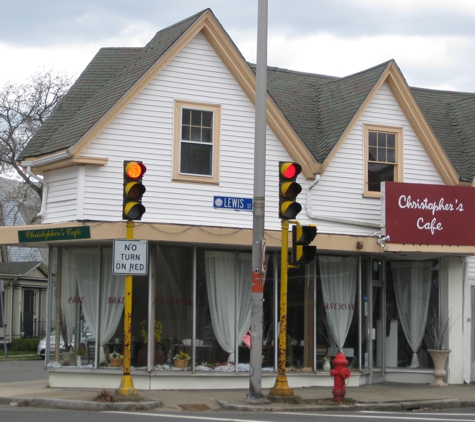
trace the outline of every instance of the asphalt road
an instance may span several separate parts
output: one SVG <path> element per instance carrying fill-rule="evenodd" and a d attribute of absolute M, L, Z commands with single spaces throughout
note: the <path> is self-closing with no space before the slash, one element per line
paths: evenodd
<path fill-rule="evenodd" d="M 44 361 L 39 359 L 35 360 L 0 361 L 0 383 L 29 381 L 48 380 L 48 374 L 44 368 Z"/>

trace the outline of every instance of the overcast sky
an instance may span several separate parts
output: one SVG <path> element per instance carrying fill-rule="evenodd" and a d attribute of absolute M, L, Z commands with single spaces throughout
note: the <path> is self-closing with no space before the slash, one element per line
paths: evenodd
<path fill-rule="evenodd" d="M 475 92 L 475 0 L 269 0 L 269 16 L 268 65 L 308 72 L 337 76 L 345 76 L 371 67 L 390 59 L 395 59 L 410 86 Z M 248 61 L 256 62 L 257 10 L 258 0 L 53 0 L 3 0 L 0 18 L 0 87 L 9 82 L 22 82 L 35 71 L 52 68 L 78 76 L 100 47 L 144 46 L 156 32 L 204 9 L 210 8 Z"/>

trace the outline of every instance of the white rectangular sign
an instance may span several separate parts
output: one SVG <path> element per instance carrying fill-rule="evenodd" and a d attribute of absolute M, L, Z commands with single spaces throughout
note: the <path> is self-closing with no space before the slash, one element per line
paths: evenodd
<path fill-rule="evenodd" d="M 113 274 L 118 275 L 148 275 L 148 242 L 143 240 L 114 240 L 114 249 L 113 254 L 114 258 L 113 263 Z"/>

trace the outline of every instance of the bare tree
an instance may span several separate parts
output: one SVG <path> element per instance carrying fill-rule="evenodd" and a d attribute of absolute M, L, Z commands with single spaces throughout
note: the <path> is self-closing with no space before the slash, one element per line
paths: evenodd
<path fill-rule="evenodd" d="M 23 84 L 17 84 L 9 83 L 0 89 L 0 174 L 11 176 L 18 176 L 41 198 L 42 191 L 40 185 L 30 178 L 15 161 L 18 155 L 65 95 L 72 83 L 72 78 L 64 73 L 58 73 L 50 70 L 35 73 Z"/>

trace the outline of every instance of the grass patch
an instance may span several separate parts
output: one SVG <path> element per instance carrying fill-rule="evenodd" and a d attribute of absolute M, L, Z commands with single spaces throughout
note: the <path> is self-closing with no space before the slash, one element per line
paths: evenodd
<path fill-rule="evenodd" d="M 37 359 L 39 360 L 40 358 L 36 352 L 26 351 L 17 351 L 9 350 L 8 353 L 7 357 L 5 357 L 5 353 L 3 349 L 1 349 L 0 352 L 0 360 L 26 360 Z"/>

